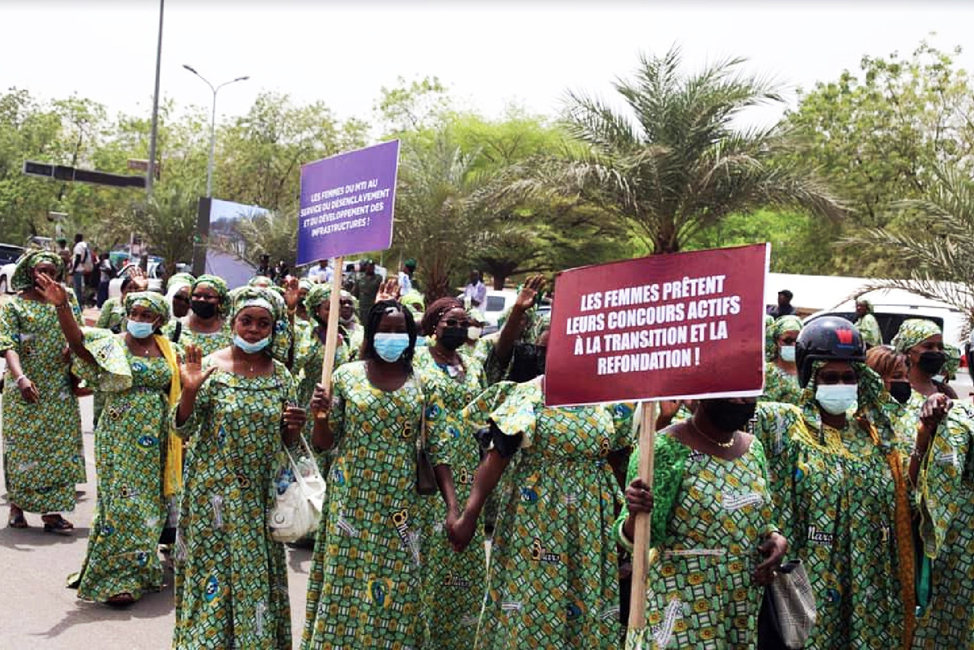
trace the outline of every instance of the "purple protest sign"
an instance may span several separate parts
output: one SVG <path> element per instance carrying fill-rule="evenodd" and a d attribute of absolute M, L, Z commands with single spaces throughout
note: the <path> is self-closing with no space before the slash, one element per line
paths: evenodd
<path fill-rule="evenodd" d="M 395 140 L 302 165 L 301 173 L 300 210 L 299 214 L 297 264 L 302 265 L 323 259 L 385 249 L 391 245 L 396 182 L 398 165 L 399 141 Z"/>

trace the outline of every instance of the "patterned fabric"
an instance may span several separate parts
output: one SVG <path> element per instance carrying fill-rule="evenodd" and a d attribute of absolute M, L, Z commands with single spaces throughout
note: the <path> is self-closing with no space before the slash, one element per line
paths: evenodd
<path fill-rule="evenodd" d="M 870 312 L 856 320 L 855 324 L 861 335 L 863 341 L 868 347 L 878 346 L 883 344 L 881 330 L 877 320 Z"/>
<path fill-rule="evenodd" d="M 782 370 L 774 361 L 766 363 L 765 370 L 765 391 L 760 401 L 779 402 L 798 405 L 802 394 L 802 390 L 798 383 L 797 375 L 793 375 Z"/>
<path fill-rule="evenodd" d="M 259 307 L 267 310 L 274 321 L 280 320 L 284 315 L 283 302 L 278 295 L 268 289 L 255 286 L 244 286 L 233 290 L 230 294 L 231 302 L 229 320 L 232 322 L 240 311 L 249 307 Z"/>
<path fill-rule="evenodd" d="M 445 505 L 440 498 L 430 504 L 435 509 L 432 532 L 429 538 L 425 596 L 431 635 L 430 642 L 434 648 L 467 650 L 473 646 L 486 584 L 486 562 L 483 527 L 479 526 L 468 547 L 461 553 L 455 552 L 447 539 L 443 525 L 447 514 Z M 429 437 L 436 437 L 448 454 L 459 504 L 467 503 L 480 457 L 480 448 L 474 435 L 461 422 L 463 409 L 487 387 L 483 365 L 475 358 L 463 357 L 465 367 L 462 375 L 451 376 L 455 371 L 437 363 L 427 346 L 416 350 L 413 364 L 422 379 L 424 393 L 431 399 L 434 395 L 443 408 L 434 408 L 428 413 Z M 450 603 L 450 607 L 443 607 L 441 603 Z"/>
<path fill-rule="evenodd" d="M 932 321 L 925 319 L 908 319 L 903 321 L 897 333 L 892 340 L 892 344 L 896 351 L 904 353 L 908 352 L 911 348 L 932 336 L 937 335 L 942 333 L 940 327 Z"/>
<path fill-rule="evenodd" d="M 103 602 L 115 594 L 129 593 L 138 598 L 148 591 L 157 591 L 163 585 L 163 571 L 156 549 L 167 516 L 162 487 L 162 471 L 169 433 L 168 398 L 172 373 L 164 358 L 144 358 L 133 356 L 122 338 L 104 330 L 90 329 L 85 331 L 85 347 L 95 356 L 96 364 L 77 360 L 73 367 L 75 374 L 103 390 L 112 390 L 102 376 L 122 376 L 116 365 L 119 358 L 125 364 L 130 387 L 111 392 L 96 429 L 95 448 L 97 499 L 84 562 L 80 572 L 69 577 L 69 586 L 77 587 L 79 598 Z"/>
<path fill-rule="evenodd" d="M 11 349 L 18 354 L 23 372 L 36 386 L 41 400 L 32 404 L 23 399 L 11 373 L 7 372 L 3 396 L 2 420 L 4 473 L 8 501 L 29 512 L 42 513 L 73 510 L 76 502 L 75 485 L 86 481 L 86 474 L 78 400 L 73 395 L 68 366 L 62 355 L 65 344 L 54 305 L 28 300 L 17 294 L 0 304 L 0 354 Z M 69 297 L 73 315 L 80 322 L 81 312 L 71 293 Z"/>
<path fill-rule="evenodd" d="M 275 361 L 272 375 L 247 378 L 218 370 L 201 386 L 191 418 L 175 432 L 188 440 L 179 526 L 174 550 L 176 619 L 172 645 L 173 649 L 274 648 L 291 650 L 291 639 L 286 566 L 283 545 L 271 539 L 266 521 L 275 497 L 270 487 L 283 460 L 281 433 L 282 404 L 295 398 L 291 375 L 282 364 Z"/>
<path fill-rule="evenodd" d="M 942 372 L 947 380 L 952 380 L 956 378 L 956 374 L 960 367 L 961 358 L 962 354 L 960 349 L 955 346 L 944 343 L 944 351 L 947 356 Z"/>
<path fill-rule="evenodd" d="M 31 288 L 34 283 L 33 268 L 42 263 L 51 263 L 57 267 L 55 277 L 60 277 L 64 270 L 64 263 L 60 256 L 52 252 L 41 250 L 35 250 L 26 253 L 19 259 L 10 280 L 10 288 L 16 291 L 23 291 Z"/>
<path fill-rule="evenodd" d="M 367 378 L 364 361 L 345 364 L 333 375 L 334 404 L 330 416 L 330 427 L 335 436 L 336 454 L 328 476 L 328 497 L 318 533 L 308 583 L 306 619 L 301 647 L 306 650 L 324 648 L 423 648 L 426 631 L 422 601 L 423 575 L 422 540 L 435 497 L 421 497 L 415 490 L 416 437 L 421 423 L 422 407 L 419 388 L 412 378 L 397 391 L 387 392 L 374 388 Z M 432 462 L 440 462 L 440 452 L 436 440 L 429 439 Z"/>
<path fill-rule="evenodd" d="M 115 333 L 119 333 L 124 331 L 126 326 L 126 314 L 125 309 L 118 298 L 113 297 L 107 299 L 103 304 L 100 310 L 98 319 L 94 327 L 101 329 L 108 329 Z"/>
<path fill-rule="evenodd" d="M 316 327 L 312 327 L 309 322 L 309 327 L 301 334 L 296 339 L 293 370 L 297 387 L 297 397 L 299 405 L 305 408 L 309 408 L 315 385 L 321 381 L 322 367 L 324 360 L 324 346 L 319 337 Z M 341 338 L 336 348 L 334 370 L 350 361 L 350 354 L 345 341 Z M 305 430 L 306 436 L 310 436 L 314 424 L 309 417 Z"/>
<path fill-rule="evenodd" d="M 482 649 L 546 647 L 596 649 L 617 647 L 620 636 L 617 549 L 610 532 L 621 493 L 605 457 L 612 451 L 629 447 L 632 411 L 627 408 L 589 407 L 545 409 L 539 380 L 514 386 L 500 406 L 494 405 L 498 387 L 493 387 L 466 409 L 465 415 L 476 423 L 491 418 L 505 435 L 523 435 L 520 449 L 507 469 L 506 489 L 501 494 L 488 577 L 489 589 L 475 648 Z"/>
<path fill-rule="evenodd" d="M 757 620 L 764 589 L 752 582 L 751 571 L 761 558 L 756 549 L 766 535 L 779 529 L 767 479 L 767 464 L 761 443 L 754 438 L 746 454 L 730 462 L 692 450 L 673 438 L 665 430 L 656 437 L 657 462 L 654 475 L 654 489 L 676 488 L 672 508 L 654 508 L 652 542 L 655 548 L 647 578 L 647 629 L 630 633 L 627 644 L 631 646 L 638 640 L 652 640 L 656 645 L 644 643 L 643 648 L 725 648 L 750 649 L 756 646 Z M 624 506 L 616 524 L 617 538 L 631 551 L 632 544 L 621 531 L 629 510 Z M 627 483 L 637 478 L 639 454 L 634 451 L 630 458 Z"/>
<path fill-rule="evenodd" d="M 918 549 L 926 556 L 931 574 L 929 601 L 918 618 L 913 648 L 926 650 L 967 647 L 974 638 L 974 569 L 970 549 L 974 547 L 974 480 L 974 422 L 970 406 L 956 402 L 938 428 L 922 463 L 914 498 L 914 505 L 920 513 L 918 534 L 922 544 Z M 892 404 L 897 416 L 896 427 L 898 442 L 903 448 L 906 468 L 914 446 L 920 410 L 926 399 L 915 391 L 906 405 Z"/>
<path fill-rule="evenodd" d="M 132 292 L 126 295 L 124 306 L 126 316 L 134 307 L 138 306 L 148 310 L 162 318 L 159 327 L 165 326 L 169 320 L 170 316 L 170 307 L 164 296 L 158 293 L 146 291 L 147 292 Z"/>
<path fill-rule="evenodd" d="M 848 426 L 841 431 L 823 424 L 814 405 L 814 379 L 804 393 L 801 406 L 772 403 L 759 404 L 754 432 L 768 453 L 771 485 L 784 535 L 790 542 L 789 557 L 803 560 L 815 594 L 818 618 L 806 648 L 821 650 L 895 647 L 901 643 L 905 615 L 899 579 L 898 549 L 895 528 L 896 487 L 885 454 L 894 443 L 894 434 L 888 419 L 876 410 L 872 384 L 879 381 L 876 375 L 860 364 L 855 364 L 860 374 L 860 403 L 878 433 L 880 445 L 875 443 L 870 432 L 850 417 Z"/>
<path fill-rule="evenodd" d="M 221 328 L 214 332 L 197 332 L 191 329 L 188 325 L 182 328 L 179 343 L 185 347 L 192 345 L 199 346 L 204 357 L 216 351 L 232 345 L 232 334 L 230 328 L 229 323 L 225 322 Z"/>
<path fill-rule="evenodd" d="M 167 282 L 167 294 L 173 292 L 173 288 L 192 287 L 195 280 L 195 278 L 189 273 L 182 272 L 171 275 Z"/>

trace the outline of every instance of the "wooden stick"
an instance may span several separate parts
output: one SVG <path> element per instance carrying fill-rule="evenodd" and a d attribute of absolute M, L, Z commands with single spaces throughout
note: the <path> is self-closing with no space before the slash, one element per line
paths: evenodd
<path fill-rule="evenodd" d="M 651 543 L 651 513 L 638 513 L 635 517 L 632 579 L 628 627 L 630 631 L 646 628 L 646 591 L 648 560 L 648 553 Z M 655 430 L 657 407 L 656 402 L 648 401 L 643 403 L 639 442 L 638 476 L 649 485 L 653 485 Z"/>
<path fill-rule="evenodd" d="M 326 336 L 324 358 L 322 367 L 321 382 L 329 391 L 333 372 L 338 340 L 338 328 L 340 313 L 340 296 L 342 288 L 343 266 L 343 257 L 336 257 L 334 263 L 333 284 L 329 304 L 329 315 L 326 330 Z M 327 412 L 321 411 L 315 413 L 316 418 L 327 417 Z"/>

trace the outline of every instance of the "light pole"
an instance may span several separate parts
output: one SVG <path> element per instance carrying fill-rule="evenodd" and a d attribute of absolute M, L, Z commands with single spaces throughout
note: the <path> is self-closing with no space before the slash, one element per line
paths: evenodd
<path fill-rule="evenodd" d="M 207 171 L 207 181 L 206 196 L 210 198 L 212 187 L 212 173 L 214 160 L 215 142 L 215 126 L 216 106 L 217 92 L 223 87 L 238 82 L 248 80 L 250 76 L 243 76 L 223 83 L 215 87 L 204 77 L 191 66 L 184 64 L 183 67 L 204 81 L 211 90 L 213 95 L 212 103 L 211 126 L 209 155 Z"/>

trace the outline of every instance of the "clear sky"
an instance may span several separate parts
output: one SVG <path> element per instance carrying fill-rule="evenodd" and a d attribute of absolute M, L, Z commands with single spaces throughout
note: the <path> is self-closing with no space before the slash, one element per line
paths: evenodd
<path fill-rule="evenodd" d="M 568 88 L 608 97 L 613 79 L 632 72 L 639 52 L 663 53 L 676 42 L 690 67 L 730 56 L 748 57 L 750 71 L 771 76 L 791 88 L 836 78 L 844 68 L 856 69 L 862 55 L 908 54 L 925 38 L 944 50 L 968 43 L 974 22 L 974 3 L 966 2 L 607 2 L 410 2 L 278 0 L 166 0 L 161 93 L 181 105 L 210 106 L 210 90 L 181 66 L 187 62 L 215 84 L 246 74 L 251 79 L 220 91 L 218 113 L 222 116 L 243 114 L 261 89 L 289 93 L 298 102 L 322 100 L 340 116 L 370 118 L 380 87 L 395 85 L 397 77 L 439 76 L 462 105 L 495 116 L 511 101 L 535 113 L 557 114 Z M 158 0 L 0 0 L 0 89 L 22 87 L 45 99 L 77 94 L 106 104 L 111 111 L 150 113 L 158 26 Z M 782 112 L 777 107 L 751 119 L 773 121 Z M 961 66 L 974 70 L 974 52 L 960 55 Z"/>

